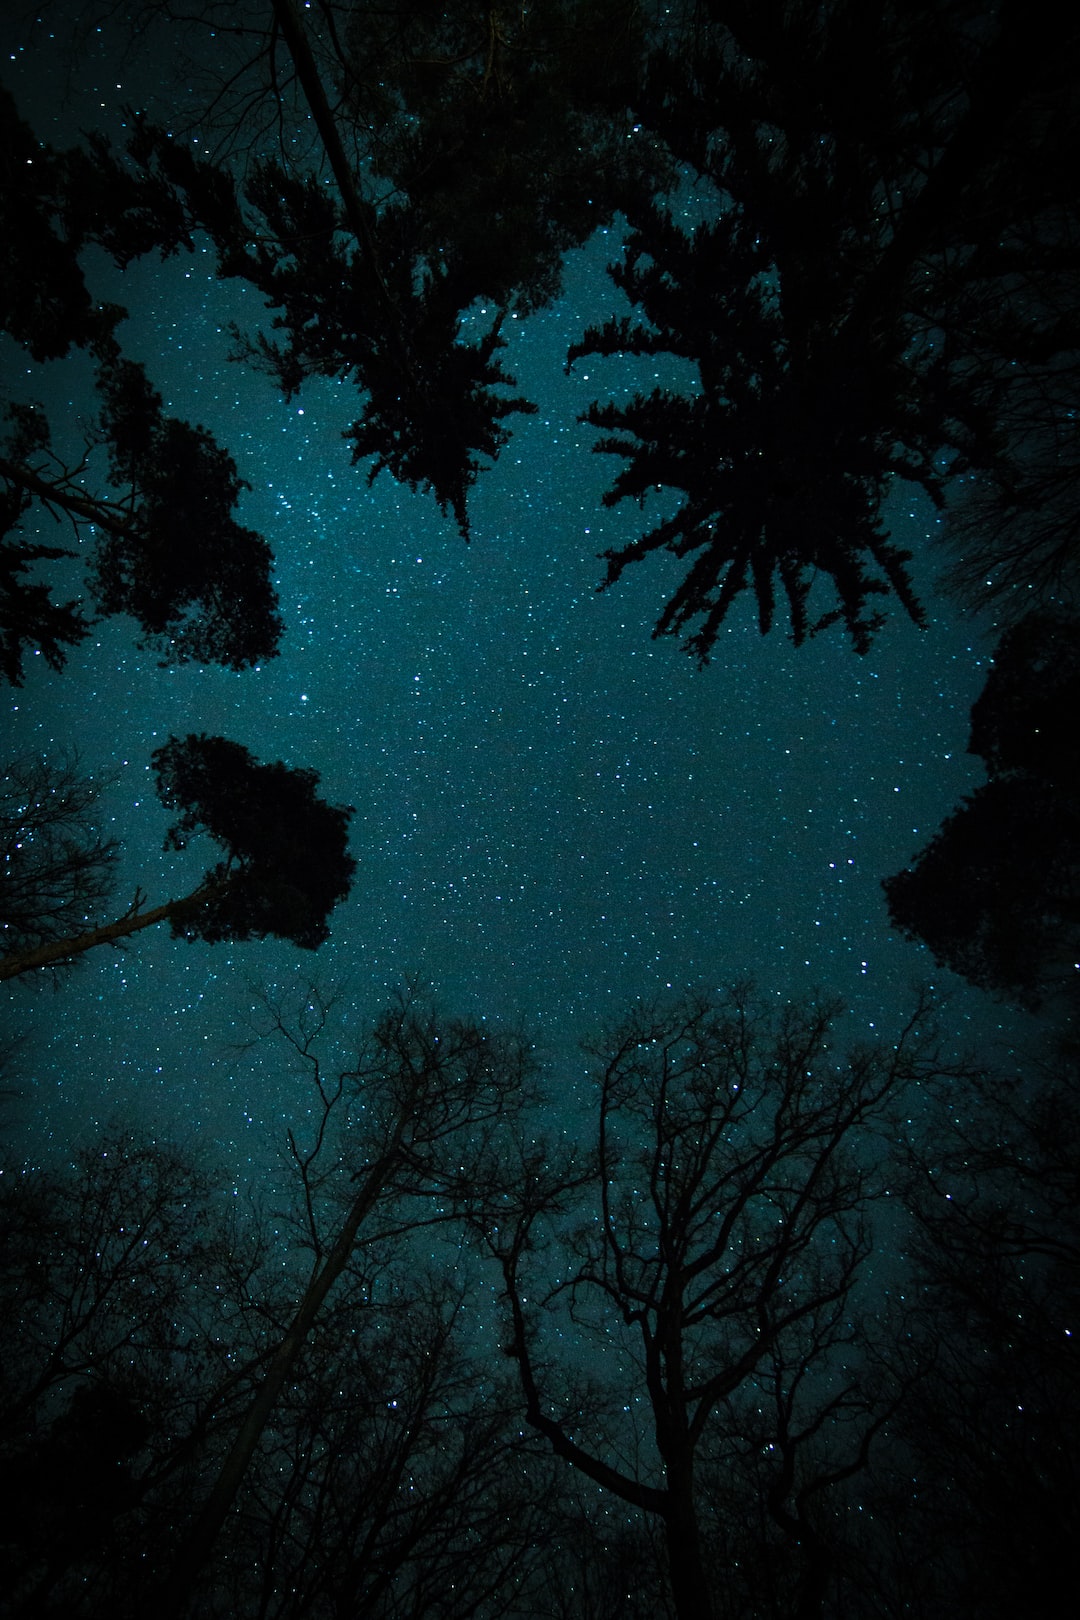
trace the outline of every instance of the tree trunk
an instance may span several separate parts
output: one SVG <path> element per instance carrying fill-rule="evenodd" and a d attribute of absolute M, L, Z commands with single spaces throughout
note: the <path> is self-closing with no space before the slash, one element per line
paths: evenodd
<path fill-rule="evenodd" d="M 131 517 L 120 512 L 109 502 L 95 499 L 82 493 L 49 481 L 26 465 L 0 457 L 0 473 L 18 487 L 36 496 L 47 506 L 58 507 L 75 519 L 89 522 L 109 532 L 122 537 L 131 535 L 133 527 Z"/>
<path fill-rule="evenodd" d="M 295 0 L 272 0 L 274 13 L 293 62 L 303 92 L 339 190 L 347 220 L 358 241 L 363 247 L 378 289 L 388 308 L 393 312 L 393 303 L 378 266 L 375 244 L 369 220 L 370 211 L 361 197 L 353 170 L 348 161 L 304 28 Z"/>
<path fill-rule="evenodd" d="M 193 1586 L 211 1554 L 264 1429 L 288 1377 L 298 1359 L 317 1314 L 350 1257 L 360 1227 L 380 1195 L 396 1159 L 406 1119 L 402 1118 L 390 1148 L 378 1159 L 365 1178 L 334 1243 L 321 1268 L 316 1269 L 290 1325 L 279 1344 L 200 1513 L 178 1550 L 167 1586 L 158 1593 L 152 1610 L 161 1620 L 179 1620 L 187 1605 Z"/>
<path fill-rule="evenodd" d="M 0 980 L 8 979 L 37 968 L 60 964 L 97 946 L 118 940 L 177 915 L 194 901 L 204 897 L 210 890 L 200 890 L 185 899 L 170 901 L 146 911 L 137 909 L 138 902 L 122 917 L 111 923 L 103 924 L 80 935 L 50 942 L 28 950 L 13 952 L 0 958 Z"/>
<path fill-rule="evenodd" d="M 709 1585 L 701 1554 L 700 1535 L 693 1495 L 692 1466 L 674 1468 L 667 1466 L 668 1486 L 664 1526 L 672 1593 L 678 1620 L 714 1620 Z"/>

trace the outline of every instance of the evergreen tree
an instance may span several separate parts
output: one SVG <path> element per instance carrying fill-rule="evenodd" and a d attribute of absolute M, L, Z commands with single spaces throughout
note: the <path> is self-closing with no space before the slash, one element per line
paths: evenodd
<path fill-rule="evenodd" d="M 897 328 L 864 345 L 855 334 L 829 330 L 839 311 L 824 303 L 810 328 L 799 331 L 786 308 L 774 247 L 749 210 L 736 209 L 688 234 L 661 208 L 651 208 L 628 237 L 625 260 L 611 274 L 644 317 L 644 325 L 614 317 L 570 349 L 570 362 L 586 354 L 672 355 L 695 366 L 700 386 L 688 395 L 661 388 L 623 404 L 593 405 L 583 419 L 605 431 L 594 449 L 628 460 L 603 500 L 609 506 L 628 498 L 643 502 L 653 490 L 675 490 L 683 497 L 678 510 L 641 537 L 608 553 L 607 586 L 617 581 L 626 566 L 661 548 L 695 561 L 657 621 L 655 635 L 676 634 L 697 623 L 685 644 L 700 662 L 707 662 L 731 604 L 745 588 L 753 589 L 762 634 L 772 627 L 778 586 L 785 598 L 795 644 L 841 617 L 859 651 L 865 651 L 883 616 L 872 605 L 891 589 L 918 623 L 923 620 L 906 567 L 910 554 L 888 541 L 879 510 L 891 474 L 914 478 L 937 495 L 929 437 L 921 431 L 906 433 L 913 453 L 902 453 L 907 411 L 899 362 L 902 334 Z M 809 600 L 812 583 L 830 577 L 840 604 L 815 620 Z"/>
<path fill-rule="evenodd" d="M 156 247 L 166 255 L 184 238 L 184 221 L 160 183 L 112 163 L 103 140 L 59 154 L 35 139 L 5 92 L 0 92 L 0 128 L 11 141 L 5 156 L 12 177 L 0 247 L 0 320 L 36 361 L 55 360 L 83 348 L 95 361 L 98 408 L 81 456 L 67 463 L 55 449 L 44 411 L 25 402 L 7 406 L 7 431 L 0 447 L 0 668 L 11 684 L 21 684 L 26 649 L 37 647 L 55 669 L 88 631 L 88 619 L 77 602 L 54 603 L 48 585 L 34 576 L 37 565 L 75 554 L 18 533 L 43 510 L 94 536 L 87 583 L 100 614 L 129 613 L 165 663 L 194 659 L 240 669 L 275 655 L 282 631 L 272 579 L 272 558 L 265 539 L 237 523 L 233 514 L 245 485 L 232 459 L 205 429 L 164 415 L 162 400 L 139 365 L 123 357 L 114 333 L 125 311 L 93 303 L 78 255 L 91 242 L 105 248 L 120 265 Z M 109 493 L 88 492 L 83 479 L 98 444 L 107 449 Z"/>
<path fill-rule="evenodd" d="M 129 148 L 142 196 L 160 198 L 164 244 L 177 241 L 177 217 L 211 236 L 222 276 L 242 278 L 262 291 L 282 339 L 237 335 L 237 355 L 269 371 L 289 398 L 312 375 L 352 379 L 361 391 L 361 410 L 348 434 L 355 459 L 432 495 L 468 538 L 467 496 L 483 466 L 495 460 L 508 440 L 507 416 L 534 411 L 497 360 L 506 312 L 535 310 L 559 291 L 562 258 L 668 168 L 659 144 L 634 127 L 629 88 L 642 69 L 646 32 L 641 14 L 615 0 L 544 0 L 517 13 L 496 13 L 465 0 L 448 7 L 299 8 L 292 0 L 273 0 L 273 20 L 251 17 L 252 48 L 238 60 L 222 56 L 223 85 L 214 109 L 229 156 L 211 160 L 144 123 Z M 274 159 L 244 157 L 267 124 L 290 130 Z M 197 42 L 209 19 L 186 19 L 196 55 L 222 49 Z"/>
<path fill-rule="evenodd" d="M 884 881 L 893 926 L 928 945 L 938 960 L 980 987 L 1032 1006 L 1064 985 L 1075 995 L 1076 949 L 1080 936 L 1080 754 L 1075 723 L 1080 686 L 1076 622 L 1069 617 L 1044 613 L 1028 616 L 1003 636 L 984 690 L 973 708 L 970 750 L 984 759 L 991 779 L 964 800 L 910 867 Z"/>
<path fill-rule="evenodd" d="M 439 6 L 389 7 L 365 0 L 350 7 L 342 37 L 340 76 L 344 92 L 343 116 L 368 148 L 372 169 L 410 211 L 419 250 L 430 263 L 442 263 L 468 295 L 523 312 L 541 307 L 560 291 L 563 256 L 670 171 L 660 144 L 637 124 L 631 107 L 646 57 L 650 22 L 645 9 L 617 0 L 542 0 L 516 10 L 493 11 L 470 0 Z"/>
<path fill-rule="evenodd" d="M 25 656 L 39 652 L 54 671 L 63 668 L 69 649 L 79 644 L 89 633 L 90 624 L 74 599 L 62 604 L 53 600 L 50 585 L 31 577 L 40 563 L 56 561 L 73 555 L 68 548 L 38 544 L 19 536 L 18 528 L 32 501 L 27 492 L 9 487 L 0 491 L 0 675 L 14 687 L 23 684 Z"/>
<path fill-rule="evenodd" d="M 628 462 L 605 498 L 608 504 L 671 490 L 681 505 L 638 539 L 609 552 L 606 584 L 656 549 L 694 562 L 656 623 L 656 635 L 690 632 L 684 645 L 704 662 L 736 597 L 752 588 L 762 630 L 769 629 L 782 590 L 795 642 L 840 619 L 862 652 L 881 622 L 882 598 L 891 594 L 921 623 L 904 553 L 888 539 L 881 514 L 884 496 L 897 477 L 914 483 L 941 505 L 949 474 L 1002 467 L 1014 401 L 1008 365 L 972 341 L 970 307 L 1011 294 L 1009 266 L 995 248 L 1040 206 L 1041 190 L 1009 155 L 1021 129 L 1031 170 L 1049 133 L 1040 113 L 1049 80 L 1068 77 L 1045 63 L 1038 30 L 1009 3 L 974 27 L 966 5 L 865 8 L 845 0 L 814 6 L 724 2 L 703 7 L 654 52 L 636 104 L 680 164 L 684 184 L 660 206 L 650 198 L 631 208 L 626 255 L 612 273 L 636 311 L 591 330 L 570 354 L 666 356 L 694 367 L 693 383 L 591 408 L 584 419 L 604 431 L 595 448 Z M 815 582 L 830 582 L 835 600 L 819 605 Z M 1004 165 L 1016 186 L 995 187 Z M 1063 46 L 1074 61 L 1075 30 Z"/>

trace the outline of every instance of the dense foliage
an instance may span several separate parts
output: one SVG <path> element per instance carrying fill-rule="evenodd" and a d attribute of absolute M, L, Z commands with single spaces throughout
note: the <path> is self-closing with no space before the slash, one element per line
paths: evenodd
<path fill-rule="evenodd" d="M 313 990 L 294 1009 L 268 997 L 257 1037 L 281 1041 L 304 1096 L 284 1139 L 293 1182 L 239 1216 L 238 1183 L 158 1140 L 117 1133 L 55 1167 L 0 1165 L 0 1458 L 14 1504 L 0 1527 L 5 1613 L 20 1618 L 311 1620 L 1007 1620 L 1057 1603 L 1075 1541 L 1080 1147 L 1075 1034 L 1080 913 L 1078 498 L 1080 28 L 1041 0 L 534 1 L 153 3 L 109 9 L 162 70 L 165 118 L 129 108 L 122 143 L 93 130 L 65 151 L 43 142 L 0 87 L 0 329 L 17 357 L 0 432 L 0 674 L 11 686 L 74 664 L 99 615 L 133 619 L 142 653 L 247 672 L 277 653 L 284 629 L 269 543 L 240 521 L 249 481 L 208 429 L 167 414 L 163 392 L 122 346 L 125 310 L 96 296 L 95 270 L 206 250 L 218 278 L 253 289 L 269 313 L 264 329 L 234 330 L 232 356 L 292 399 L 316 378 L 349 384 L 342 454 L 425 495 L 467 540 L 472 492 L 534 406 L 502 364 L 508 327 L 558 298 L 567 252 L 610 230 L 612 313 L 570 343 L 566 365 L 594 358 L 609 395 L 585 409 L 596 451 L 619 464 L 603 502 L 642 508 L 641 532 L 606 552 L 603 589 L 662 553 L 683 568 L 653 621 L 704 665 L 748 599 L 762 634 L 785 624 L 795 645 L 836 626 L 865 654 L 894 606 L 925 627 L 932 587 L 888 530 L 889 499 L 905 487 L 934 503 L 951 552 L 943 587 L 1002 634 L 970 730 L 988 776 L 885 890 L 891 923 L 975 986 L 1041 1011 L 1057 1039 L 1045 1069 L 1008 1082 L 943 1052 L 922 997 L 905 1027 L 860 1046 L 840 1039 L 840 1007 L 734 989 L 637 1007 L 590 1042 L 580 1095 L 549 1131 L 529 1041 L 399 998 L 343 1057 L 325 1055 L 332 1010 Z M 176 855 L 205 833 L 218 851 L 191 893 L 105 920 L 120 851 L 97 825 L 99 785 L 70 758 L 16 760 L 0 801 L 0 978 L 40 978 L 162 921 L 186 941 L 321 945 L 355 878 L 347 807 L 321 798 L 313 769 L 259 761 L 238 741 L 196 730 L 156 747 L 151 764 Z M 83 414 L 70 421 L 36 396 L 62 366 L 82 377 Z"/>
<path fill-rule="evenodd" d="M 152 755 L 161 802 L 181 815 L 168 834 L 167 847 L 183 850 L 193 834 L 205 831 L 224 850 L 225 858 L 207 872 L 202 885 L 206 898 L 173 917 L 173 933 L 213 940 L 263 937 L 271 933 L 306 948 L 315 948 L 328 936 L 327 915 L 348 893 L 356 863 L 346 850 L 351 808 L 328 805 L 316 795 L 319 778 L 313 771 L 257 762 L 246 748 L 227 739 L 203 735 L 171 740 Z"/>
<path fill-rule="evenodd" d="M 279 762 L 261 765 L 245 747 L 221 737 L 194 734 L 167 742 L 152 756 L 160 796 L 167 808 L 181 813 L 167 836 L 165 849 L 184 850 L 193 835 L 205 832 L 219 845 L 224 858 L 210 868 L 192 893 L 147 909 L 141 887 L 122 917 L 101 923 L 92 914 L 108 896 L 116 843 L 100 839 L 92 813 L 97 794 L 92 782 L 71 770 L 35 765 L 12 768 L 6 788 L 4 875 L 7 880 L 0 915 L 6 949 L 0 956 L 0 980 L 64 968 L 91 949 L 122 942 L 143 929 L 168 920 L 175 936 L 215 943 L 273 936 L 313 950 L 328 938 L 330 912 L 348 895 L 357 863 L 346 849 L 352 807 L 333 806 L 317 796 L 318 774 Z"/>
<path fill-rule="evenodd" d="M 963 801 L 909 868 L 887 879 L 884 885 L 893 924 L 929 946 L 938 960 L 980 987 L 1033 1006 L 1047 993 L 1075 999 L 1080 931 L 1080 744 L 1076 723 L 1080 693 L 1079 625 L 1073 617 L 1047 611 L 1026 616 L 1001 638 L 984 690 L 972 710 L 969 750 L 984 759 L 989 780 Z"/>

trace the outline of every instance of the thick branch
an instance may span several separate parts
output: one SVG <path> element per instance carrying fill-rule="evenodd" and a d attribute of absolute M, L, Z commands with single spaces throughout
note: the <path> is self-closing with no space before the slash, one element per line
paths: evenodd
<path fill-rule="evenodd" d="M 210 897 L 220 886 L 207 884 L 183 899 L 169 901 L 147 911 L 141 910 L 141 897 L 138 893 L 130 910 L 114 922 L 100 925 L 79 935 L 46 943 L 29 950 L 14 952 L 0 958 L 0 980 L 12 978 L 41 967 L 58 965 L 97 946 L 125 938 L 133 933 L 180 915 L 186 909 Z"/>
<path fill-rule="evenodd" d="M 512 1354 L 518 1363 L 521 1383 L 526 1402 L 526 1420 L 549 1441 L 554 1452 L 601 1486 L 642 1510 L 665 1517 L 669 1503 L 668 1492 L 639 1483 L 596 1458 L 570 1438 L 559 1423 L 543 1412 L 526 1339 L 524 1319 L 516 1283 L 514 1256 L 503 1258 L 503 1269 L 513 1322 Z"/>
<path fill-rule="evenodd" d="M 28 466 L 0 457 L 0 474 L 16 486 L 36 496 L 49 505 L 59 507 L 75 519 L 90 522 L 116 535 L 127 536 L 132 533 L 131 517 L 120 513 L 110 503 L 101 501 L 56 484 L 42 477 Z"/>

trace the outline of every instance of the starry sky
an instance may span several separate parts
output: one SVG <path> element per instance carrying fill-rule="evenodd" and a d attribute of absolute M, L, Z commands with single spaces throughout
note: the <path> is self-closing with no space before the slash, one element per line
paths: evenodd
<path fill-rule="evenodd" d="M 299 1108 L 294 1079 L 268 1049 L 237 1054 L 258 985 L 344 984 L 352 1034 L 408 975 L 418 975 L 454 1013 L 524 1024 L 549 1062 L 554 1096 L 571 1095 L 586 1070 L 576 1045 L 636 997 L 751 978 L 781 1000 L 820 987 L 846 1001 L 855 1033 L 893 1029 L 921 979 L 949 992 L 947 1023 L 957 1042 L 1006 1053 L 1024 1039 L 1023 1021 L 934 967 L 927 952 L 890 934 L 880 882 L 918 851 L 982 770 L 965 752 L 969 709 L 985 678 L 994 631 L 934 596 L 936 514 L 901 487 L 889 501 L 893 535 L 915 552 L 914 577 L 930 619 L 920 631 L 896 609 L 867 657 L 856 656 L 839 627 L 796 651 L 779 627 L 762 639 L 748 598 L 733 615 L 708 669 L 649 632 L 682 568 L 673 558 L 646 561 L 601 594 L 599 553 L 640 533 L 640 512 L 600 506 L 616 463 L 589 453 L 593 432 L 576 420 L 593 398 L 616 398 L 670 375 L 646 362 L 591 361 L 564 375 L 565 350 L 618 300 L 604 269 L 620 247 L 615 227 L 569 258 L 562 297 L 541 314 L 507 322 L 505 364 L 539 412 L 512 420 L 514 437 L 472 494 L 469 546 L 431 499 L 351 467 L 343 434 L 358 412 L 354 385 L 320 382 L 286 405 L 268 380 L 227 361 L 230 320 L 251 330 L 264 316 L 258 293 L 215 281 L 209 251 L 119 271 L 88 258 L 90 287 L 131 311 L 118 336 L 130 357 L 144 362 L 170 413 L 206 425 L 231 452 L 249 485 L 237 517 L 271 542 L 286 629 L 280 657 L 251 672 L 158 668 L 124 619 L 102 622 L 58 675 L 40 666 L 3 698 L 8 752 L 78 750 L 85 768 L 113 778 L 102 799 L 102 824 L 124 843 L 116 915 L 139 884 L 152 904 L 190 891 L 215 852 L 163 853 L 167 816 L 154 795 L 149 756 L 170 734 L 223 733 L 264 758 L 317 769 L 326 798 L 355 806 L 350 843 L 359 867 L 350 899 L 333 914 L 331 942 L 314 956 L 276 941 L 217 947 L 173 941 L 164 928 L 139 934 L 126 952 L 95 950 L 55 993 L 16 981 L 6 992 L 5 1028 L 25 1035 L 13 1129 L 20 1154 L 63 1157 L 113 1119 L 208 1145 L 240 1174 L 276 1148 Z M 94 119 L 112 129 L 133 92 L 106 37 L 80 55 L 66 99 L 55 95 L 66 40 L 46 24 L 6 61 L 6 80 L 41 139 L 63 146 Z M 42 400 L 55 428 L 75 436 L 93 405 L 87 370 L 79 358 L 32 369 L 11 345 L 1 349 L 5 395 Z"/>

